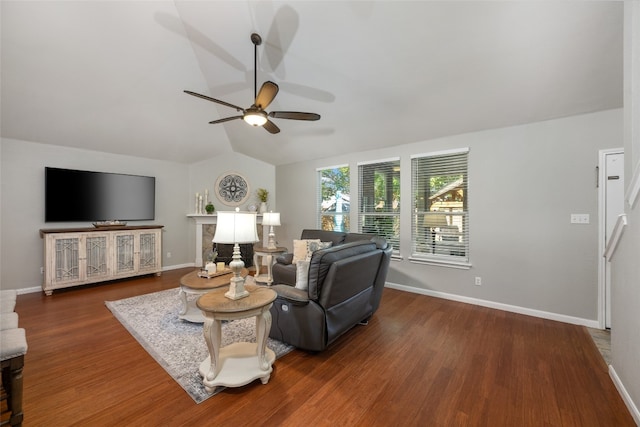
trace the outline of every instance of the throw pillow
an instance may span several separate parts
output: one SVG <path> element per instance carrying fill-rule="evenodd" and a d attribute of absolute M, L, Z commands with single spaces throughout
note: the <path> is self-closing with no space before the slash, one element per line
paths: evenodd
<path fill-rule="evenodd" d="M 300 260 L 305 260 L 309 251 L 308 247 L 310 242 L 315 242 L 320 243 L 320 239 L 303 239 L 301 240 L 293 240 L 293 257 L 292 264 L 296 264 Z"/>
<path fill-rule="evenodd" d="M 308 246 L 308 250 L 307 255 L 305 259 L 308 261 L 310 261 L 313 254 L 316 250 L 318 250 L 327 248 L 331 247 L 333 243 L 331 241 L 325 242 L 320 242 L 322 241 L 318 242 L 310 242 Z"/>
<path fill-rule="evenodd" d="M 308 283 L 309 261 L 303 260 L 299 260 L 296 264 L 296 281 L 295 288 L 302 290 L 308 290 Z"/>

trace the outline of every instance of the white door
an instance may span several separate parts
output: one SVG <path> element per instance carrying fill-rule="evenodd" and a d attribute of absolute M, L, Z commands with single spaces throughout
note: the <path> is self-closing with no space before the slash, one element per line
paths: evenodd
<path fill-rule="evenodd" d="M 600 200 L 604 205 L 604 242 L 606 247 L 619 215 L 624 213 L 624 154 L 621 152 L 611 152 L 605 154 L 603 181 L 604 181 L 604 200 Z M 610 266 L 608 262 L 605 262 L 605 296 L 605 328 L 611 328 L 611 281 Z"/>

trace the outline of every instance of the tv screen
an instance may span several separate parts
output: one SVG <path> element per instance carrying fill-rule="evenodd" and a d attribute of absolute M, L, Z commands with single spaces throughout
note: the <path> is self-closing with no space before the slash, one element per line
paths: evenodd
<path fill-rule="evenodd" d="M 65 169 L 45 167 L 45 222 L 126 221 L 151 220 L 155 219 L 155 177 Z"/>

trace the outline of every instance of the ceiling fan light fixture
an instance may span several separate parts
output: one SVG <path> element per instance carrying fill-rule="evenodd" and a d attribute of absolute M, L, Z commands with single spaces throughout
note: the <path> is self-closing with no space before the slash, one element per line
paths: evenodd
<path fill-rule="evenodd" d="M 267 116 L 265 112 L 257 110 L 255 111 L 248 111 L 244 114 L 243 119 L 244 121 L 253 126 L 263 126 L 267 121 Z"/>
<path fill-rule="evenodd" d="M 248 124 L 255 127 L 262 127 L 271 134 L 276 134 L 280 132 L 279 127 L 268 117 L 283 119 L 314 121 L 320 119 L 320 115 L 315 113 L 310 113 L 290 111 L 272 111 L 268 113 L 265 111 L 277 95 L 279 88 L 277 84 L 271 81 L 264 81 L 258 93 L 257 88 L 257 46 L 261 44 L 262 40 L 258 34 L 254 33 L 251 36 L 251 40 L 254 45 L 254 103 L 247 109 L 235 105 L 224 101 L 190 91 L 185 90 L 186 93 L 234 109 L 243 114 L 210 121 L 209 124 L 217 124 L 239 119 L 243 119 Z"/>

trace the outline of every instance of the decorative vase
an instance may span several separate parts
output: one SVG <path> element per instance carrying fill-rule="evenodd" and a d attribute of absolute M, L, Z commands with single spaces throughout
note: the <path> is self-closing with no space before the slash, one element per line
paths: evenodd
<path fill-rule="evenodd" d="M 268 207 L 266 202 L 261 202 L 259 209 L 259 213 L 263 213 L 267 212 Z"/>

